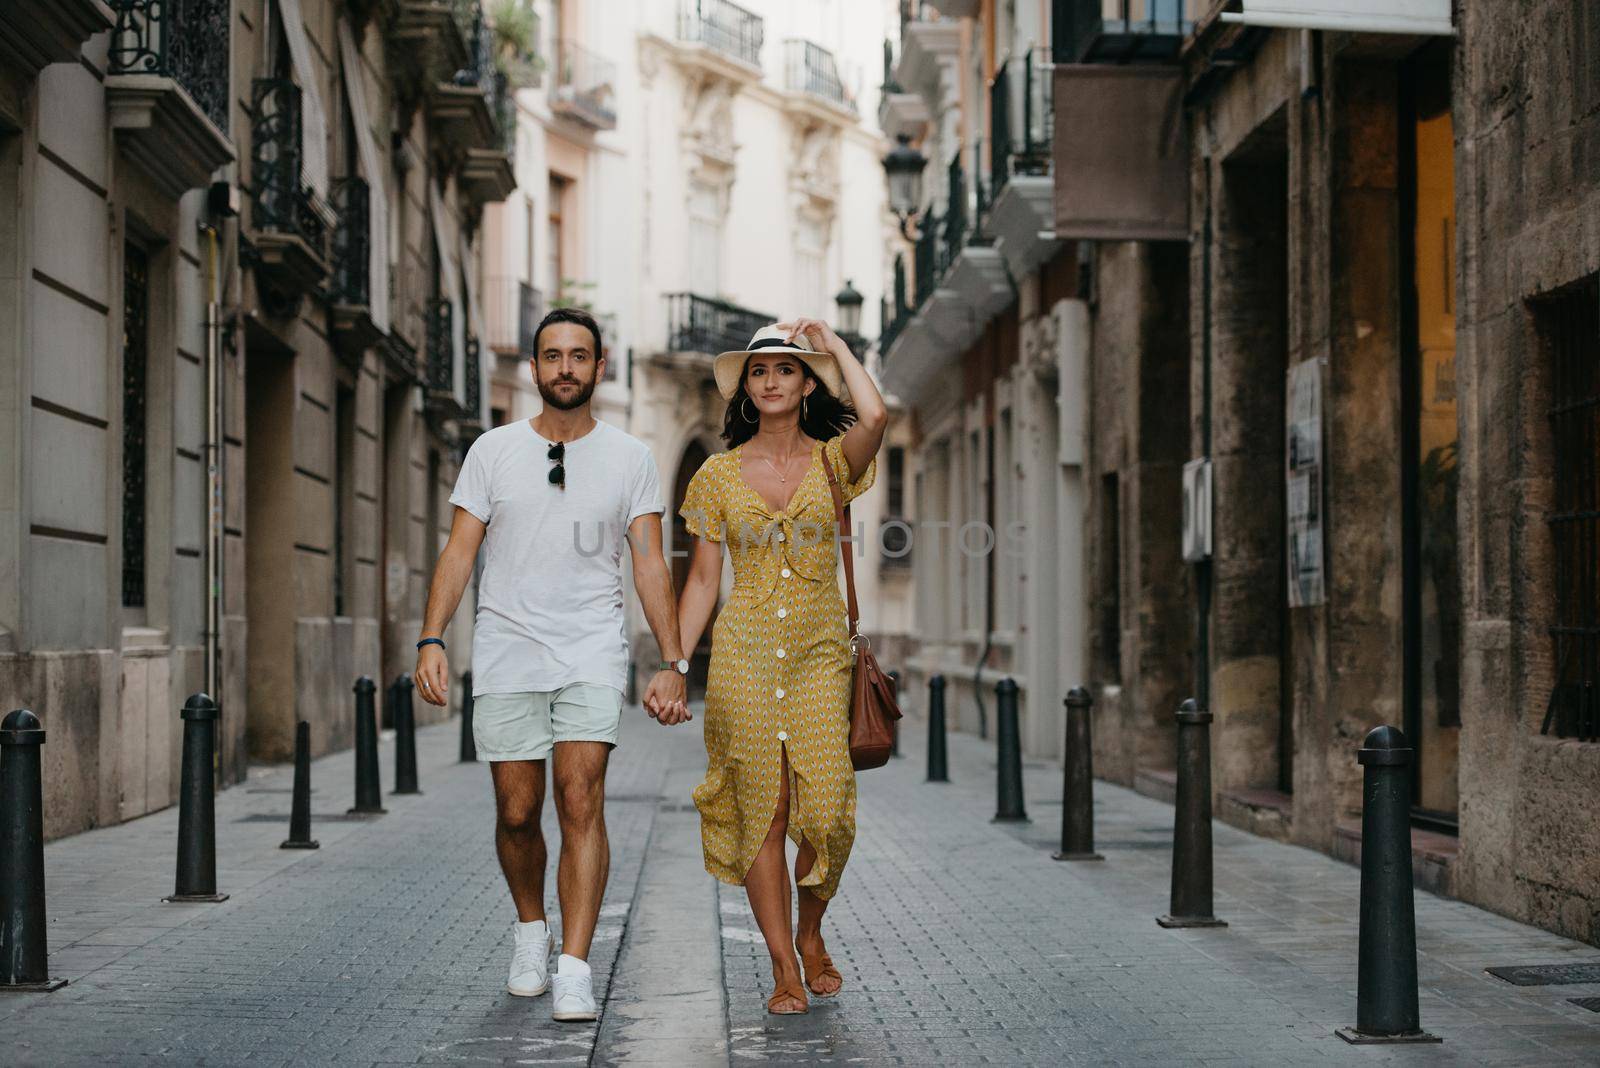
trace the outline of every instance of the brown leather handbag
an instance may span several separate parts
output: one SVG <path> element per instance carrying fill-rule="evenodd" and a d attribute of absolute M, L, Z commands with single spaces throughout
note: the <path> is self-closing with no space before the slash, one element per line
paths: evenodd
<path fill-rule="evenodd" d="M 847 538 L 849 509 L 845 506 L 835 470 L 824 455 L 824 465 L 833 499 L 846 579 L 850 644 L 855 657 L 850 708 L 850 751 L 853 767 L 858 770 L 881 767 L 889 760 L 894 740 L 894 723 L 903 716 L 897 705 L 893 682 L 880 668 L 870 649 L 870 641 L 858 632 L 859 613 L 853 574 L 853 552 Z"/>

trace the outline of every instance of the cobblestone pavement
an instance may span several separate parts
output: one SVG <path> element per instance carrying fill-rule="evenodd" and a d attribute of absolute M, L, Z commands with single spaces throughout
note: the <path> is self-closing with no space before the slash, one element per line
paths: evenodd
<path fill-rule="evenodd" d="M 255 768 L 248 783 L 218 795 L 219 887 L 233 896 L 219 905 L 169 905 L 177 818 L 173 810 L 47 846 L 52 972 L 72 981 L 54 994 L 0 996 L 1 1063 L 27 1065 L 737 1064 L 741 1063 L 1032 1064 L 1285 1064 L 1302 1062 L 1532 1065 L 1600 1063 L 1600 1017 L 1567 999 L 1600 995 L 1600 986 L 1513 987 L 1482 972 L 1489 965 L 1600 961 L 1599 950 L 1423 893 L 1417 895 L 1423 1027 L 1445 1038 L 1439 1046 L 1349 1047 L 1332 1034 L 1354 1020 L 1358 871 L 1319 854 L 1216 827 L 1217 912 L 1229 928 L 1165 931 L 1153 919 L 1167 908 L 1172 808 L 1103 783 L 1096 786 L 1099 863 L 1055 863 L 1049 856 L 1059 830 L 1059 771 L 1043 765 L 1027 767 L 1029 825 L 995 825 L 993 744 L 951 736 L 951 785 L 924 784 L 921 732 L 907 728 L 904 759 L 862 775 L 858 844 L 826 929 L 846 990 L 800 1018 L 764 1014 L 771 973 L 741 889 L 717 885 L 700 868 L 698 824 L 687 794 L 704 766 L 697 721 L 667 732 L 631 710 L 612 764 L 608 809 L 614 863 L 592 961 L 604 1010 L 598 1026 L 555 1025 L 546 999 L 512 999 L 503 989 L 511 910 L 492 848 L 490 783 L 482 767 L 456 764 L 456 723 L 419 732 L 422 797 L 384 797 L 389 815 L 366 821 L 339 819 L 351 802 L 352 756 L 338 753 L 314 765 L 315 852 L 285 851 L 289 769 Z M 386 784 L 394 757 L 387 739 L 381 753 Z M 554 815 L 545 821 L 555 857 Z"/>

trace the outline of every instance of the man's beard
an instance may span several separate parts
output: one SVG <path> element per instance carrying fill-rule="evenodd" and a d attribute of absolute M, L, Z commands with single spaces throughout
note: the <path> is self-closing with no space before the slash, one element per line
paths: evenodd
<path fill-rule="evenodd" d="M 558 380 L 550 385 L 541 380 L 536 380 L 537 388 L 545 404 L 558 410 L 569 411 L 585 405 L 591 399 L 596 384 L 594 380 L 585 383 L 578 381 L 578 392 L 567 398 L 556 392 L 557 385 L 571 384 Z"/>

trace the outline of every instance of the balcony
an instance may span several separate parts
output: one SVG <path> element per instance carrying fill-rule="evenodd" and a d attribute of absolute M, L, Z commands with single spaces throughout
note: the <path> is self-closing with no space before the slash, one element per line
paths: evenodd
<path fill-rule="evenodd" d="M 397 331 L 392 331 L 380 339 L 378 347 L 383 359 L 390 380 L 408 384 L 420 382 L 420 371 L 417 360 L 417 352 L 414 346 Z"/>
<path fill-rule="evenodd" d="M 365 350 L 378 342 L 384 334 L 373 319 L 370 281 L 372 249 L 371 238 L 370 191 L 365 179 L 350 175 L 336 183 L 331 194 L 337 221 L 333 232 L 332 273 L 329 289 L 334 340 L 339 351 L 357 364 Z"/>
<path fill-rule="evenodd" d="M 713 354 L 743 349 L 758 330 L 776 321 L 774 316 L 744 308 L 728 302 L 689 293 L 667 294 L 669 323 L 668 350 L 672 352 Z"/>
<path fill-rule="evenodd" d="M 248 234 L 258 281 L 280 299 L 291 300 L 318 288 L 328 273 L 326 225 L 302 179 L 301 91 L 291 80 L 283 78 L 255 80 L 252 92 L 252 143 L 250 185 L 251 210 Z"/>
<path fill-rule="evenodd" d="M 458 180 L 462 195 L 477 203 L 497 203 L 505 200 L 516 188 L 514 164 L 517 134 L 517 114 L 513 91 L 499 73 L 495 72 L 487 101 L 494 116 L 495 140 L 491 147 L 468 149 Z"/>
<path fill-rule="evenodd" d="M 489 347 L 496 355 L 513 359 L 530 359 L 534 356 L 535 332 L 544 313 L 543 296 L 540 291 L 521 279 L 501 276 L 488 279 L 484 292 Z"/>
<path fill-rule="evenodd" d="M 482 348 L 478 336 L 469 334 L 466 339 L 465 358 L 465 403 L 458 427 L 463 437 L 469 440 L 478 436 L 488 427 L 483 404 L 483 370 L 481 362 Z"/>
<path fill-rule="evenodd" d="M 499 147 L 500 139 L 495 113 L 501 88 L 492 53 L 492 31 L 477 0 L 465 0 L 457 5 L 456 19 L 465 19 L 465 32 L 468 43 L 467 60 L 447 78 L 433 82 L 428 89 L 428 115 L 434 136 L 446 152 L 460 159 L 473 150 L 485 151 Z"/>
<path fill-rule="evenodd" d="M 858 117 L 859 74 L 853 74 L 847 82 L 833 53 L 808 40 L 792 39 L 785 43 L 785 86 L 794 102 L 823 120 L 835 123 L 853 123 Z"/>
<path fill-rule="evenodd" d="M 1053 79 L 1047 55 L 1043 49 L 1030 49 L 1020 58 L 1014 57 L 997 70 L 990 92 L 991 131 L 988 205 L 985 226 L 1015 277 L 1025 277 L 1053 256 L 1061 243 L 1053 239 L 1054 213 L 1054 183 L 1051 176 L 1054 114 Z"/>
<path fill-rule="evenodd" d="M 109 120 L 123 153 L 150 176 L 161 191 L 174 198 L 208 184 L 213 171 L 236 157 L 228 135 L 230 10 L 229 0 L 112 0 L 115 19 L 108 50 L 108 74 L 105 84 Z"/>
<path fill-rule="evenodd" d="M 1054 0 L 1052 15 L 1054 59 L 1058 63 L 1173 62 L 1206 2 L 1202 0 Z"/>
<path fill-rule="evenodd" d="M 0 5 L 0 66 L 15 68 L 31 79 L 46 65 L 74 60 L 79 56 L 82 45 L 90 37 L 113 26 L 117 15 L 101 0 L 22 0 Z"/>
<path fill-rule="evenodd" d="M 587 50 L 574 41 L 562 41 L 559 45 L 557 68 L 552 87 L 551 109 L 554 113 L 594 130 L 613 130 L 617 123 L 615 83 L 617 70 L 612 62 Z"/>
<path fill-rule="evenodd" d="M 764 20 L 759 16 L 727 0 L 687 0 L 679 17 L 678 36 L 680 41 L 695 46 L 706 54 L 706 62 L 739 79 L 760 76 L 760 53 L 764 40 Z"/>
<path fill-rule="evenodd" d="M 456 371 L 453 306 L 448 299 L 436 298 L 428 301 L 424 309 L 425 323 L 425 343 L 421 372 L 428 411 L 440 418 L 449 419 L 459 418 L 464 412 L 456 391 Z"/>
<path fill-rule="evenodd" d="M 398 96 L 414 101 L 424 86 L 430 87 L 438 81 L 451 79 L 456 72 L 468 66 L 471 59 L 470 41 L 471 19 L 463 16 L 467 0 L 399 0 L 398 10 L 390 26 L 386 42 L 392 73 L 399 87 Z"/>

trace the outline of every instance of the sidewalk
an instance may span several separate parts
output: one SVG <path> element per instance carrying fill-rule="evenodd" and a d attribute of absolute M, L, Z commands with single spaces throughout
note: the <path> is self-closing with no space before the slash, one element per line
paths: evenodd
<path fill-rule="evenodd" d="M 1153 921 L 1169 907 L 1171 807 L 1103 782 L 1096 783 L 1098 863 L 1055 863 L 1060 823 L 1061 772 L 1053 766 L 1026 766 L 1028 825 L 996 825 L 994 743 L 950 735 L 950 785 L 925 784 L 924 732 L 911 725 L 901 739 L 906 758 L 860 776 L 859 834 L 849 869 L 824 929 L 847 986 L 837 1002 L 814 1001 L 811 1015 L 780 1020 L 764 1015 L 771 970 L 739 888 L 722 887 L 723 942 L 734 1058 L 834 1063 L 1114 1065 L 1360 1063 L 1539 1065 L 1600 1062 L 1600 1015 L 1569 1003 L 1568 998 L 1600 995 L 1600 985 L 1516 987 L 1483 973 L 1487 966 L 1600 960 L 1600 950 L 1425 893 L 1416 894 L 1422 1025 L 1445 1040 L 1438 1046 L 1351 1047 L 1332 1034 L 1355 1021 L 1359 870 L 1325 856 L 1215 825 L 1216 913 L 1229 928 L 1165 930 Z"/>
<path fill-rule="evenodd" d="M 995 825 L 993 744 L 950 735 L 950 785 L 924 784 L 924 735 L 908 726 L 902 759 L 860 776 L 859 839 L 826 929 L 846 990 L 803 1017 L 767 1017 L 768 961 L 741 889 L 714 883 L 701 868 L 698 820 L 687 794 L 704 770 L 699 721 L 668 731 L 630 708 L 608 782 L 612 872 L 592 960 L 604 1010 L 598 1026 L 553 1024 L 547 999 L 515 999 L 503 992 L 511 909 L 493 852 L 491 787 L 482 766 L 456 764 L 456 722 L 418 732 L 422 797 L 383 798 L 389 815 L 365 821 L 339 819 L 351 802 L 352 754 L 318 760 L 313 772 L 314 852 L 279 850 L 289 811 L 289 768 L 253 769 L 249 782 L 217 796 L 220 905 L 171 905 L 177 811 L 51 843 L 46 850 L 53 973 L 72 981 L 52 995 L 0 995 L 7 1065 L 228 1065 L 897 1063 L 902 1064 L 1233 1064 L 1364 1063 L 1538 1065 L 1600 1062 L 1600 1017 L 1567 999 L 1600 995 L 1600 986 L 1515 987 L 1483 973 L 1485 966 L 1600 961 L 1599 950 L 1423 893 L 1417 895 L 1423 1027 L 1445 1038 L 1442 1046 L 1348 1047 L 1332 1031 L 1354 1022 L 1358 871 L 1326 856 L 1215 826 L 1217 912 L 1229 928 L 1164 931 L 1153 920 L 1167 908 L 1172 808 L 1108 784 L 1096 784 L 1098 864 L 1051 861 L 1059 827 L 1059 770 L 1027 766 L 1029 825 Z M 549 804 L 544 817 L 554 866 L 557 830 Z M 391 782 L 392 744 L 380 752 L 385 782 Z"/>

